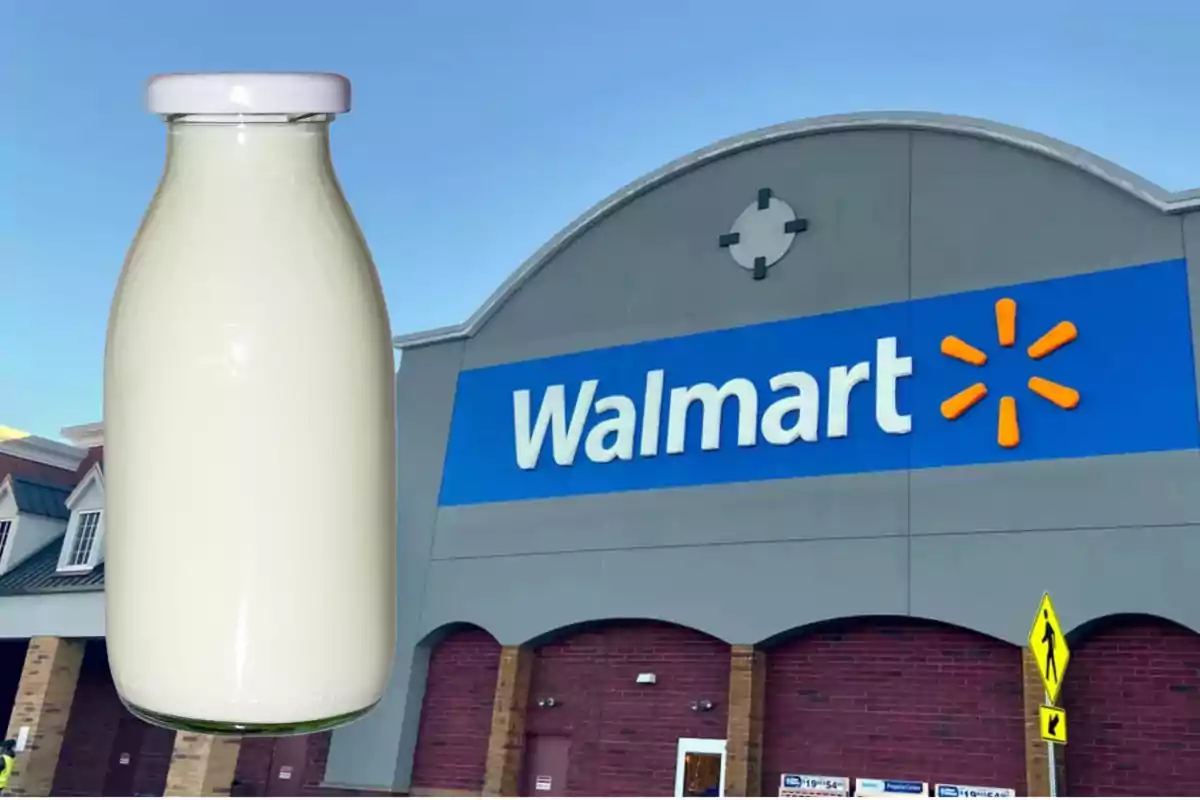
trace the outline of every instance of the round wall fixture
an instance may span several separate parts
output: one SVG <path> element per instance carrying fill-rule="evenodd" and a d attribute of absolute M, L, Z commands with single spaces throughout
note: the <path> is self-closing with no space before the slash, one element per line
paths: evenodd
<path fill-rule="evenodd" d="M 759 189 L 757 200 L 747 206 L 736 219 L 728 233 L 720 237 L 718 244 L 727 249 L 735 262 L 744 269 L 753 271 L 755 279 L 765 278 L 766 270 L 784 257 L 792 245 L 797 234 L 807 230 L 809 221 L 797 217 L 796 213 L 786 201 L 774 196 L 769 188 Z"/>

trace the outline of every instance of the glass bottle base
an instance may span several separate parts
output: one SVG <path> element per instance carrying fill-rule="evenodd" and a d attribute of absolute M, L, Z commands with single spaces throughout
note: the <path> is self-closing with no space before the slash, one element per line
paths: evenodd
<path fill-rule="evenodd" d="M 258 736 L 271 737 L 309 734 L 335 728 L 352 722 L 366 715 L 376 704 L 345 714 L 315 720 L 284 723 L 231 722 L 195 719 L 154 712 L 123 701 L 130 712 L 141 720 L 156 726 L 183 732 L 227 736 Z"/>

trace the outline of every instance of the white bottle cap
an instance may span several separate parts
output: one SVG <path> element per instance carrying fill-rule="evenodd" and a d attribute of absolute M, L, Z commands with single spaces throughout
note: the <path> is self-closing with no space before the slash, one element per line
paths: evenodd
<path fill-rule="evenodd" d="M 163 115 L 192 114 L 336 114 L 348 112 L 350 105 L 350 81 L 343 76 L 329 73 L 180 73 L 154 76 L 149 80 L 147 88 L 147 104 L 152 113 Z"/>

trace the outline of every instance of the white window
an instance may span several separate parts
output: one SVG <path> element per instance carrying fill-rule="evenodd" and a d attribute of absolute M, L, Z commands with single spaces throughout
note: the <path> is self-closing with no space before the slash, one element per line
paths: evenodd
<path fill-rule="evenodd" d="M 68 537 L 59 569 L 89 569 L 97 563 L 94 557 L 98 540 L 100 536 L 102 511 L 88 511 L 78 513 L 72 535 Z"/>
<path fill-rule="evenodd" d="M 13 520 L 9 519 L 0 520 L 0 564 L 3 563 L 5 553 L 7 548 L 10 532 L 12 528 Z"/>

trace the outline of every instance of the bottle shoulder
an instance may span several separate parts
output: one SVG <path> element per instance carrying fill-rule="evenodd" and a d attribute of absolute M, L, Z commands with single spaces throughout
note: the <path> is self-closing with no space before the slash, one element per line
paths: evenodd
<path fill-rule="evenodd" d="M 150 329 L 166 332 L 178 325 L 275 327 L 282 330 L 339 332 L 366 327 L 390 331 L 381 284 L 370 253 L 351 216 L 312 216 L 287 220 L 261 219 L 232 213 L 201 218 L 177 214 L 171 207 L 151 209 L 128 254 L 112 302 L 110 332 Z"/>
<path fill-rule="evenodd" d="M 310 187 L 290 193 L 247 190 L 192 192 L 164 185 L 147 210 L 128 257 L 132 261 L 166 260 L 182 264 L 204 259 L 285 263 L 334 257 L 361 266 L 372 265 L 371 256 L 352 211 L 335 186 Z"/>

